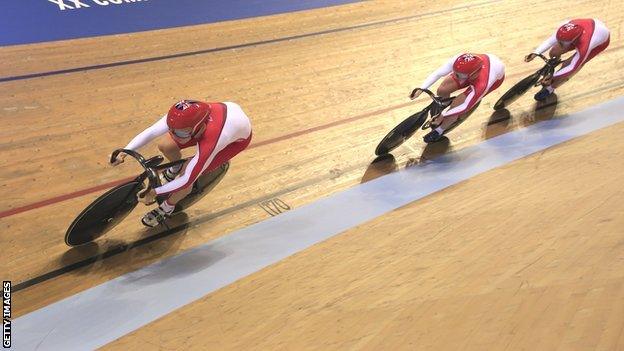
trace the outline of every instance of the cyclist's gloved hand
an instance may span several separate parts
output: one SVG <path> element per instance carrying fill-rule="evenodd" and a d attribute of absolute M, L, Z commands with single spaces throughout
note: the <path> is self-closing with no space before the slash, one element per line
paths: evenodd
<path fill-rule="evenodd" d="M 538 54 L 532 53 L 531 53 L 526 56 L 525 57 L 525 62 L 529 62 L 533 60 L 537 55 Z"/>
<path fill-rule="evenodd" d="M 414 100 L 415 99 L 422 93 L 422 90 L 418 89 L 420 88 L 416 88 L 411 92 L 410 97 L 410 99 Z"/>
<path fill-rule="evenodd" d="M 111 163 L 112 166 L 116 166 L 124 162 L 124 160 L 127 155 L 126 153 L 122 152 L 121 151 Z M 111 157 L 108 158 L 111 159 Z"/>

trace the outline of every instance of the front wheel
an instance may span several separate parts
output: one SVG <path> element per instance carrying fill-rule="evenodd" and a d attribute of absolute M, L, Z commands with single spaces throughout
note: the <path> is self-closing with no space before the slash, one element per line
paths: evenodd
<path fill-rule="evenodd" d="M 428 114 L 428 109 L 425 109 L 413 115 L 412 115 L 403 121 L 390 131 L 381 141 L 376 148 L 375 153 L 378 156 L 387 154 L 402 144 L 406 140 L 412 136 L 426 121 Z"/>
<path fill-rule="evenodd" d="M 494 110 L 500 110 L 508 106 L 515 101 L 538 82 L 541 76 L 539 72 L 536 72 L 517 83 L 511 88 L 496 102 L 494 106 Z"/>
<path fill-rule="evenodd" d="M 65 235 L 65 243 L 71 247 L 82 245 L 90 242 L 98 238 L 106 233 L 120 222 L 134 209 L 138 202 L 136 196 L 144 187 L 142 181 L 134 180 L 118 186 L 108 191 L 99 197 L 79 214 L 69 227 Z"/>

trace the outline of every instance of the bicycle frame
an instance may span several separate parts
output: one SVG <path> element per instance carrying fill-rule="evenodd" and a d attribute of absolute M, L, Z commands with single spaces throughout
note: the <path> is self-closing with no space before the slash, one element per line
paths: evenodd
<path fill-rule="evenodd" d="M 545 65 L 534 73 L 526 77 L 512 86 L 509 90 L 504 93 L 494 105 L 494 110 L 499 110 L 508 106 L 521 96 L 532 87 L 535 87 L 541 85 L 545 77 L 552 77 L 556 68 L 562 61 L 560 58 L 548 58 L 541 54 L 535 55 L 545 61 Z"/>
<path fill-rule="evenodd" d="M 429 89 L 418 89 L 430 96 L 432 102 L 422 110 L 408 117 L 392 129 L 381 141 L 376 148 L 375 152 L 378 156 L 386 154 L 396 148 L 413 135 L 427 120 L 427 115 L 431 112 L 432 117 L 440 113 L 445 108 L 448 106 L 454 97 L 446 98 L 441 98 L 436 96 Z"/>
<path fill-rule="evenodd" d="M 536 72 L 543 78 L 534 84 L 535 87 L 541 84 L 544 78 L 548 77 L 552 77 L 557 66 L 563 62 L 560 58 L 555 57 L 551 58 L 547 58 L 541 54 L 537 54 L 537 56 L 544 60 L 546 65 Z"/>

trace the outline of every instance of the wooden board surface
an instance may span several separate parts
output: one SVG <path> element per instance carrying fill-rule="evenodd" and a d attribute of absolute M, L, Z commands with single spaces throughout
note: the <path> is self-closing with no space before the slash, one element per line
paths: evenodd
<path fill-rule="evenodd" d="M 458 3 L 454 1 L 388 1 L 367 2 L 332 8 L 253 19 L 127 35 L 0 48 L 0 78 L 249 44 L 258 44 L 207 53 L 0 83 L 1 156 L 0 212 L 136 175 L 138 167 L 129 163 L 119 168 L 107 167 L 107 155 L 157 119 L 174 101 L 188 97 L 218 101 L 239 102 L 252 119 L 254 134 L 253 146 L 234 160 L 227 176 L 206 200 L 189 210 L 188 218 L 178 218 L 174 225 L 186 220 L 191 224 L 187 229 L 60 276 L 16 293 L 14 314 L 18 316 L 115 277 L 271 216 L 257 204 L 277 197 L 293 208 L 385 173 L 538 121 L 572 112 L 623 94 L 621 33 L 624 11 L 618 2 L 577 1 L 572 8 L 567 1 L 491 1 Z M 457 52 L 489 52 L 500 56 L 506 64 L 507 78 L 500 90 L 489 95 L 470 119 L 450 135 L 452 144 L 425 148 L 418 136 L 396 151 L 395 164 L 372 164 L 374 147 L 387 130 L 427 101 L 423 98 L 410 105 L 406 95 L 434 69 Z M 96 192 L 0 219 L 0 241 L 5 253 L 0 260 L 4 278 L 20 283 L 157 233 L 143 229 L 138 219 L 148 209 L 139 208 L 107 236 L 88 248 L 69 250 L 63 242 L 64 231 L 76 215 L 97 196 Z M 529 95 L 513 106 L 509 120 L 491 124 L 502 117 L 491 113 L 491 106 L 505 89 L 538 67 L 538 63 L 524 64 L 521 58 L 547 37 L 561 19 L 572 17 L 598 17 L 612 29 L 611 46 L 559 91 L 559 105 L 537 111 Z M 149 155 L 157 152 L 153 146 L 142 150 Z"/>
<path fill-rule="evenodd" d="M 611 128 L 598 131 L 480 175 L 352 229 L 241 280 L 180 309 L 106 346 L 104 350 L 140 350 L 147 345 L 157 345 L 162 349 L 277 350 L 405 349 L 410 350 L 619 350 L 624 348 L 624 252 L 624 190 L 619 184 L 624 162 L 624 122 Z"/>

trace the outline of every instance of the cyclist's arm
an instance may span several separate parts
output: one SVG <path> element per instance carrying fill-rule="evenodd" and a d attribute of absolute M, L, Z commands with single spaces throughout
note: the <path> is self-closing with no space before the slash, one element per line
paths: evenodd
<path fill-rule="evenodd" d="M 136 150 L 140 148 L 159 136 L 160 136 L 168 132 L 168 127 L 166 121 L 166 116 L 163 116 L 162 118 L 139 134 L 132 139 L 125 149 Z"/>
<path fill-rule="evenodd" d="M 423 89 L 427 89 L 433 85 L 436 81 L 452 72 L 453 68 L 453 64 L 459 55 L 456 55 L 426 78 L 426 79 L 423 83 L 420 88 Z"/>
<path fill-rule="evenodd" d="M 555 32 L 539 46 L 533 51 L 533 53 L 542 54 L 554 46 L 557 42 L 556 36 L 556 32 Z M 569 20 L 565 20 L 559 24 L 558 28 L 563 25 L 569 22 Z"/>
<path fill-rule="evenodd" d="M 575 51 L 577 52 L 573 55 L 571 60 L 569 64 L 554 73 L 553 78 L 557 78 L 562 77 L 564 78 L 569 76 L 580 68 L 582 62 L 579 51 Z"/>
<path fill-rule="evenodd" d="M 160 195 L 176 192 L 192 185 L 195 181 L 207 168 L 218 153 L 213 150 L 204 150 L 205 146 L 198 142 L 197 147 L 197 151 L 194 157 L 189 161 L 183 174 L 172 181 L 160 187 L 154 189 L 157 194 Z"/>
<path fill-rule="evenodd" d="M 470 87 L 469 93 L 467 94 L 463 103 L 459 105 L 442 112 L 441 115 L 444 117 L 454 116 L 463 114 L 469 111 L 478 103 L 480 99 L 480 95 L 475 91 L 474 87 Z"/>
<path fill-rule="evenodd" d="M 543 54 L 546 51 L 552 47 L 557 43 L 556 36 L 554 33 L 551 37 L 550 37 L 534 50 L 533 53 L 539 54 Z"/>

